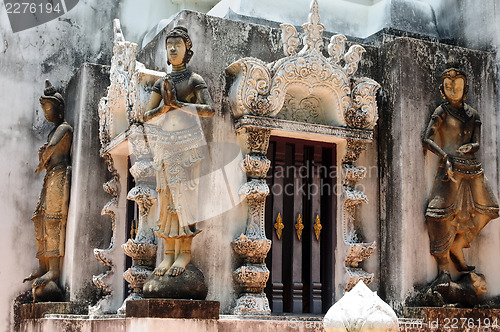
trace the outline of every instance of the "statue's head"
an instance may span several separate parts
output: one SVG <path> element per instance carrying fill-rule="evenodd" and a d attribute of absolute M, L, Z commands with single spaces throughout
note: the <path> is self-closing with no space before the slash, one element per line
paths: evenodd
<path fill-rule="evenodd" d="M 188 32 L 187 28 L 182 26 L 178 26 L 170 30 L 167 35 L 165 40 L 167 52 L 167 63 L 169 64 L 178 65 L 183 63 L 186 64 L 189 62 L 194 53 L 191 49 L 192 47 L 192 42 Z"/>
<path fill-rule="evenodd" d="M 64 117 L 64 99 L 61 94 L 58 93 L 49 80 L 45 80 L 45 87 L 44 94 L 40 98 L 40 103 L 44 112 L 44 115 L 47 120 L 54 123 L 62 121 Z"/>
<path fill-rule="evenodd" d="M 441 77 L 441 81 L 440 90 L 444 100 L 445 99 L 448 100 L 451 104 L 457 106 L 461 106 L 466 97 L 468 89 L 467 81 L 465 73 L 458 69 L 454 68 L 449 68 L 442 73 Z"/>

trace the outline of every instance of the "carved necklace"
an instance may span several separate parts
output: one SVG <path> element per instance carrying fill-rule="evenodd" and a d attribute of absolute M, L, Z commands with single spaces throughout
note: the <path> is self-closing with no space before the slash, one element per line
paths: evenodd
<path fill-rule="evenodd" d="M 191 71 L 187 70 L 180 72 L 172 72 L 166 75 L 166 79 L 172 80 L 175 83 L 173 84 L 177 84 L 187 79 L 191 76 Z"/>

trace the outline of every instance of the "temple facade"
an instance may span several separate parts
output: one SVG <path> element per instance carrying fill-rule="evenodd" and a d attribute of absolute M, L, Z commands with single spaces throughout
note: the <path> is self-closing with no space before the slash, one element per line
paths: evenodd
<path fill-rule="evenodd" d="M 432 1 L 366 0 L 327 2 L 321 0 L 267 3 L 260 1 L 175 1 L 158 7 L 152 2 L 117 1 L 110 6 L 93 1 L 79 3 L 59 18 L 16 33 L 5 19 L 2 24 L 0 93 L 4 102 L 3 151 L 13 162 L 4 164 L 4 264 L 0 278 L 5 291 L 0 299 L 3 331 L 107 330 L 134 331 L 176 327 L 200 331 L 225 331 L 243 329 L 333 331 L 325 322 L 370 321 L 373 307 L 390 323 L 399 318 L 399 330 L 427 331 L 433 322 L 462 317 L 487 326 L 500 318 L 500 268 L 494 258 L 500 247 L 498 216 L 500 149 L 499 127 L 498 54 L 500 30 L 494 0 L 477 9 L 472 2 Z M 42 84 L 48 78 L 63 99 L 65 119 L 72 129 L 70 192 L 66 223 L 58 228 L 57 239 L 63 239 L 58 275 L 38 275 L 37 265 L 52 271 L 39 253 L 38 240 L 42 235 L 50 243 L 54 230 L 35 230 L 31 220 L 38 194 L 52 189 L 50 157 L 43 157 L 56 133 L 38 99 L 49 97 Z M 432 210 L 448 228 L 436 230 L 429 217 L 435 199 L 452 203 L 442 209 Z M 449 139 L 444 123 L 462 124 L 473 118 L 472 124 Z M 434 122 L 437 149 L 423 145 Z M 451 141 L 466 145 L 457 156 L 447 150 Z M 437 107 L 449 103 L 456 108 L 444 112 L 438 120 Z M 456 189 L 435 189 L 437 177 Z M 34 173 L 38 163 L 47 169 L 45 177 Z M 458 249 L 454 245 L 463 235 L 466 242 Z M 11 18 L 7 5 L 0 14 Z M 46 210 L 47 226 L 54 219 Z M 478 35 L 478 25 L 488 32 Z M 486 222 L 476 215 L 489 215 Z"/>

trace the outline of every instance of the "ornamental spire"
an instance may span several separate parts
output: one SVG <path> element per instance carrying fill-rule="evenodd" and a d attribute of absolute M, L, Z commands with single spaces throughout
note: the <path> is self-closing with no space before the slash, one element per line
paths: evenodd
<path fill-rule="evenodd" d="M 320 22 L 319 8 L 317 0 L 312 0 L 311 3 L 310 10 L 308 18 L 310 22 L 302 24 L 305 34 L 303 40 L 304 47 L 298 55 L 303 55 L 312 51 L 312 50 L 316 50 L 320 53 L 323 46 L 322 34 L 326 27 Z"/>

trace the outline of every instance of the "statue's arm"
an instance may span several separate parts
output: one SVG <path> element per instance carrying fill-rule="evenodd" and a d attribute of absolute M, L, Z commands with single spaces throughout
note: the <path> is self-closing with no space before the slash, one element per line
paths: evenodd
<path fill-rule="evenodd" d="M 466 147 L 467 145 L 471 146 L 469 147 L 467 153 L 474 153 L 478 151 L 480 147 L 481 131 L 481 123 L 479 119 L 479 117 L 477 117 L 475 121 L 474 128 L 471 140 L 471 143 L 467 144 L 466 143 Z"/>
<path fill-rule="evenodd" d="M 447 158 L 447 154 L 434 140 L 434 138 L 442 121 L 441 115 L 442 114 L 439 108 L 433 114 L 429 123 L 426 129 L 423 140 L 423 146 L 435 154 L 443 160 Z"/>
<path fill-rule="evenodd" d="M 196 99 L 196 103 L 193 104 L 179 101 L 177 101 L 177 106 L 183 109 L 185 112 L 202 117 L 211 117 L 215 114 L 215 110 L 213 101 L 210 95 L 206 84 L 204 80 L 201 76 L 197 74 L 193 74 L 193 78 L 192 83 L 193 89 Z M 184 107 L 186 106 L 192 106 L 190 107 Z"/>
<path fill-rule="evenodd" d="M 207 88 L 206 88 L 195 91 L 195 93 L 198 103 L 195 104 L 177 101 L 176 106 L 184 111 L 193 115 L 197 115 L 201 117 L 212 117 L 215 113 L 213 102 L 211 98 Z"/>
<path fill-rule="evenodd" d="M 58 147 L 58 145 L 62 142 L 64 138 L 69 138 L 72 134 L 72 128 L 68 123 L 64 123 L 59 125 L 50 140 L 45 147 L 45 148 L 41 154 L 39 160 L 39 164 L 34 173 L 38 173 L 44 169 L 46 164 L 48 163 L 54 152 Z"/>
<path fill-rule="evenodd" d="M 481 131 L 481 122 L 477 120 L 476 122 L 475 120 L 475 125 L 473 134 L 472 138 L 471 147 L 472 145 L 471 153 L 474 153 L 478 151 L 480 147 Z"/>
<path fill-rule="evenodd" d="M 478 151 L 480 147 L 481 131 L 481 122 L 476 112 L 475 124 L 474 122 L 474 127 L 471 139 L 471 142 L 463 145 L 459 147 L 458 152 L 462 154 L 470 154 L 474 153 Z"/>
<path fill-rule="evenodd" d="M 142 122 L 146 122 L 155 117 L 165 113 L 167 110 L 160 106 L 159 106 L 162 100 L 162 95 L 156 92 L 152 92 L 150 99 L 147 106 L 146 111 L 143 115 Z"/>

